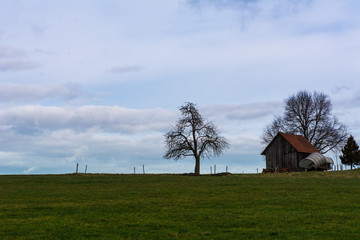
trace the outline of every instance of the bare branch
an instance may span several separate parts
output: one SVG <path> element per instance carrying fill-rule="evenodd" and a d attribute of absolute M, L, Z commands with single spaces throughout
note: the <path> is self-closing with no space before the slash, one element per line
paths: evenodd
<path fill-rule="evenodd" d="M 195 104 L 191 103 L 186 103 L 179 108 L 182 116 L 177 122 L 176 126 L 170 131 L 164 135 L 165 139 L 165 145 L 166 151 L 164 157 L 168 159 L 172 158 L 176 160 L 186 157 L 191 156 L 195 157 L 195 174 L 198 175 L 200 170 L 200 158 L 207 157 L 219 156 L 225 149 L 229 148 L 229 144 L 224 137 L 219 136 L 220 133 L 213 122 L 205 121 L 197 109 Z"/>
<path fill-rule="evenodd" d="M 300 91 L 295 95 L 291 96 L 285 100 L 284 117 L 275 116 L 273 122 L 269 125 L 265 127 L 262 137 L 263 143 L 269 143 L 279 131 L 287 133 L 304 135 L 303 136 L 307 139 L 322 153 L 334 150 L 339 150 L 347 138 L 348 134 L 346 126 L 338 121 L 337 118 L 331 115 L 332 106 L 329 97 L 323 93 L 315 92 L 311 93 L 307 91 Z"/>

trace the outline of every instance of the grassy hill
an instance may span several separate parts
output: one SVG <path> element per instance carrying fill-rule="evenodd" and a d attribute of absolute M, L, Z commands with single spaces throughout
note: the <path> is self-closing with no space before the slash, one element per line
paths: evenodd
<path fill-rule="evenodd" d="M 359 220 L 360 212 L 360 171 L 347 171 L 339 173 L 334 172 L 237 175 L 223 177 L 207 176 L 155 175 L 36 175 L 0 176 L 0 239 L 216 239 L 358 239 L 360 228 Z"/>

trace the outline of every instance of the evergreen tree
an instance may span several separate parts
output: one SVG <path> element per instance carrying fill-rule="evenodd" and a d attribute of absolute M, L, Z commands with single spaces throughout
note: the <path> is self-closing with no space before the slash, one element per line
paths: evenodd
<path fill-rule="evenodd" d="M 351 166 L 351 170 L 353 169 L 353 165 L 359 165 L 360 163 L 360 154 L 359 147 L 352 135 L 349 137 L 346 144 L 341 151 L 342 153 L 342 155 L 340 157 L 342 164 L 349 165 Z"/>

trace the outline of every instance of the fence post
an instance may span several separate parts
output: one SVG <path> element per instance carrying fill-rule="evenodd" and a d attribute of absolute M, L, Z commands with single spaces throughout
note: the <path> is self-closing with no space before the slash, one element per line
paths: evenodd
<path fill-rule="evenodd" d="M 79 164 L 77 162 L 76 169 L 76 175 L 78 172 L 78 168 Z"/>

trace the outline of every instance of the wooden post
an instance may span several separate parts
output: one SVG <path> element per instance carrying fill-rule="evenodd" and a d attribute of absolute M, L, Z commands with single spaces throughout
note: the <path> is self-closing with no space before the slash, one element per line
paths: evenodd
<path fill-rule="evenodd" d="M 87 166 L 86 164 L 85 171 L 85 175 L 87 172 Z"/>
<path fill-rule="evenodd" d="M 78 168 L 79 164 L 77 162 L 76 169 L 76 175 L 78 172 Z"/>
<path fill-rule="evenodd" d="M 145 169 L 143 164 L 143 174 L 145 174 Z"/>
<path fill-rule="evenodd" d="M 258 167 L 257 169 L 257 175 L 258 173 Z"/>

